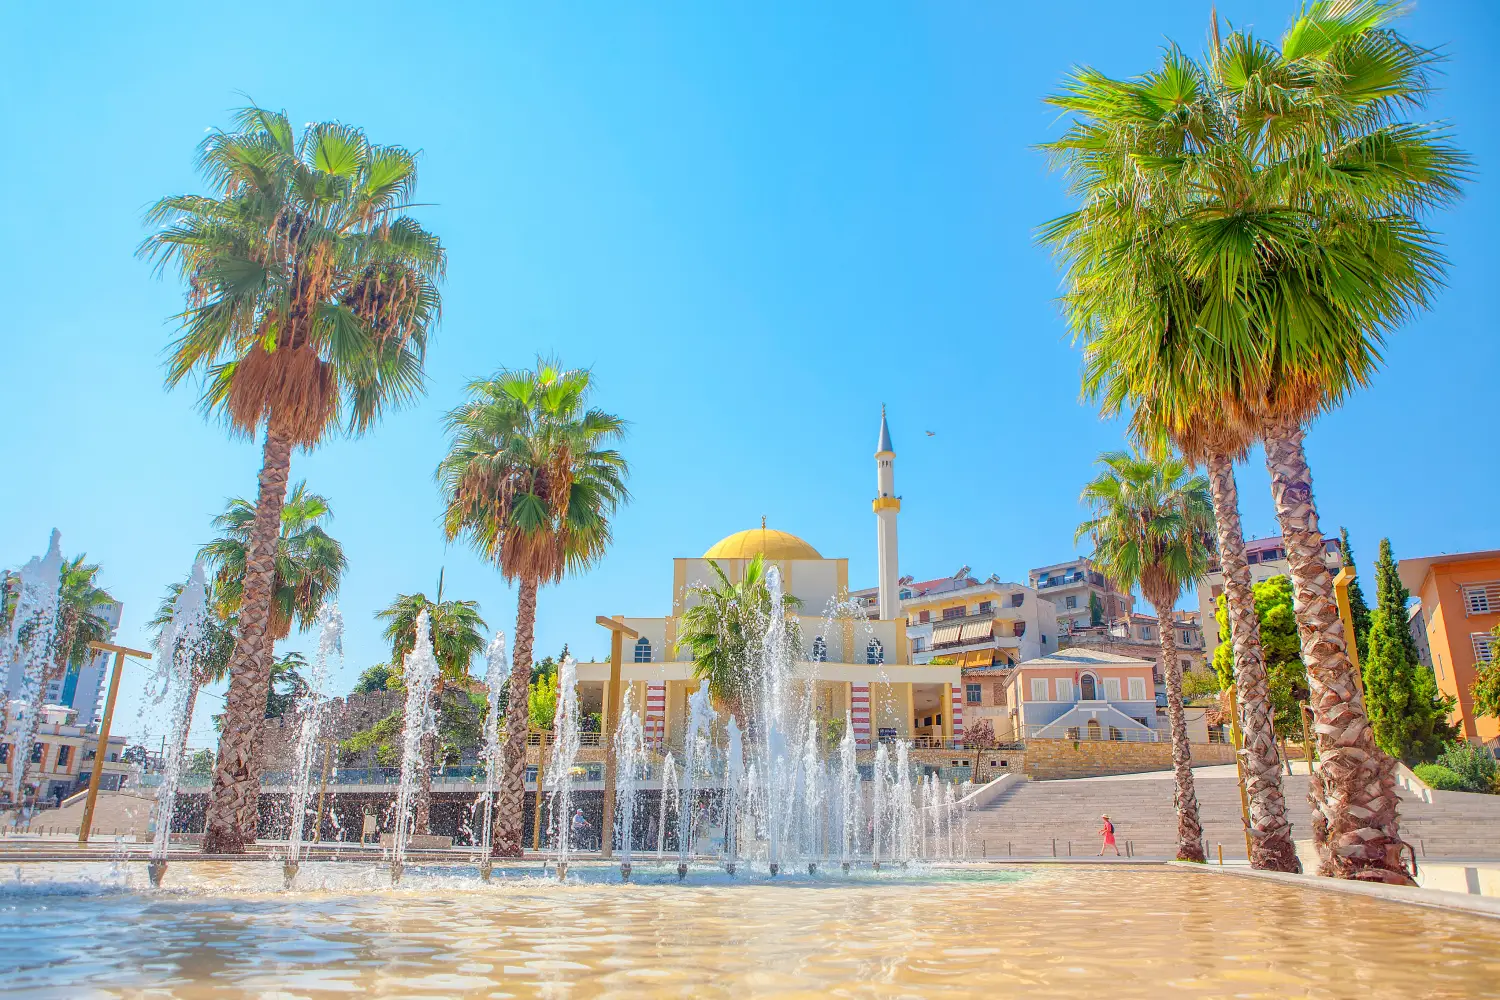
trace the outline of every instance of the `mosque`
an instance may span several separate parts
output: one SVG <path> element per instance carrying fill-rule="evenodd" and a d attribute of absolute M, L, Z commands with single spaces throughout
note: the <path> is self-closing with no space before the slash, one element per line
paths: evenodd
<path fill-rule="evenodd" d="M 873 617 L 848 609 L 848 558 L 826 558 L 803 538 L 765 525 L 728 535 L 699 556 L 674 558 L 671 614 L 659 617 L 613 616 L 636 636 L 625 641 L 620 676 L 643 722 L 647 741 L 679 745 L 687 722 L 687 699 L 699 687 L 689 650 L 675 650 L 678 622 L 693 600 L 692 586 L 714 580 L 710 560 L 734 583 L 757 554 L 779 568 L 784 591 L 801 599 L 798 621 L 803 648 L 794 669 L 798 679 L 814 685 L 814 709 L 826 719 L 843 720 L 848 712 L 858 745 L 868 748 L 877 740 L 910 739 L 919 747 L 927 740 L 952 740 L 963 736 L 962 668 L 957 665 L 913 664 L 898 593 L 897 517 L 902 503 L 894 491 L 894 450 L 883 407 L 876 451 L 877 491 L 871 505 L 877 523 L 878 607 Z M 578 663 L 580 703 L 585 712 L 600 711 L 610 673 L 610 663 Z M 846 612 L 832 617 L 827 611 L 843 603 Z"/>

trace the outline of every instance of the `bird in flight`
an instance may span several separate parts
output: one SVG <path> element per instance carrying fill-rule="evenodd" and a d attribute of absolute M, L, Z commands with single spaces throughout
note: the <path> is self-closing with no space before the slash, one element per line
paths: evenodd
<path fill-rule="evenodd" d="M 926 436 L 935 436 L 935 432 L 928 430 L 929 431 L 925 431 Z"/>

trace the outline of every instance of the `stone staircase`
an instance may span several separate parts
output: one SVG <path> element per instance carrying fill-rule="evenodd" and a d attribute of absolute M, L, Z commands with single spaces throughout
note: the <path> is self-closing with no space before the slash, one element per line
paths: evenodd
<path fill-rule="evenodd" d="M 1110 815 L 1123 853 L 1129 840 L 1135 857 L 1161 858 L 1174 856 L 1176 825 L 1171 774 L 1162 771 L 1149 774 L 1051 781 L 1021 780 L 969 815 L 969 842 L 974 856 L 1043 858 L 1056 856 L 1094 856 L 1100 849 L 1100 815 Z M 1401 831 L 1423 859 L 1500 859 L 1500 796 L 1458 793 L 1439 794 L 1431 805 L 1402 790 Z M 1246 858 L 1237 780 L 1233 766 L 1195 768 L 1195 786 L 1210 860 L 1216 860 L 1219 844 L 1226 860 Z M 1311 839 L 1306 773 L 1282 777 L 1296 839 Z"/>

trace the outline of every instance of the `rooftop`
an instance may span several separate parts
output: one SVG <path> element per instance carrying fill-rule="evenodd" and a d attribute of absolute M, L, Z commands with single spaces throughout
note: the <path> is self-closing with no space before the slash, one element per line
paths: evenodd
<path fill-rule="evenodd" d="M 753 528 L 726 536 L 706 551 L 703 557 L 710 559 L 752 559 L 758 554 L 773 560 L 820 560 L 824 558 L 809 543 L 790 533 L 768 528 L 763 524 L 758 528 Z"/>

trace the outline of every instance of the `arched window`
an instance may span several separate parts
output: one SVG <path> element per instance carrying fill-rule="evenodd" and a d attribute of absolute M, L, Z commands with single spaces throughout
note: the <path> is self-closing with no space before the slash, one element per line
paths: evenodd
<path fill-rule="evenodd" d="M 883 647 L 879 640 L 872 638 L 867 646 L 867 663 L 872 665 L 877 664 L 883 664 Z"/>
<path fill-rule="evenodd" d="M 1095 719 L 1090 719 L 1087 724 L 1087 738 L 1090 740 L 1098 740 L 1102 739 L 1102 728 L 1099 722 Z"/>
<path fill-rule="evenodd" d="M 634 647 L 634 662 L 639 663 L 647 663 L 652 662 L 652 650 L 651 643 L 645 636 L 639 638 Z"/>
<path fill-rule="evenodd" d="M 1080 700 L 1089 701 L 1097 700 L 1097 684 L 1093 674 L 1083 673 L 1080 679 Z"/>
<path fill-rule="evenodd" d="M 826 662 L 827 658 L 827 642 L 822 636 L 818 636 L 813 639 L 811 654 L 812 661 L 817 662 Z"/>

